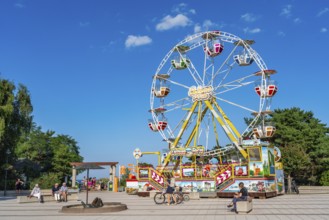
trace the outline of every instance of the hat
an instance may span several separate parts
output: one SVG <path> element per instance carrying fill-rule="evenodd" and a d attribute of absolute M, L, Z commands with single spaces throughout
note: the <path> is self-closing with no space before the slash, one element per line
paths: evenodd
<path fill-rule="evenodd" d="M 37 187 L 40 185 L 36 184 L 34 185 Z"/>

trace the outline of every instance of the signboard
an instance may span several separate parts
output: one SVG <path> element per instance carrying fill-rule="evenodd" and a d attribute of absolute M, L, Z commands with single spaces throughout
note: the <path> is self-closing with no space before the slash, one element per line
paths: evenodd
<path fill-rule="evenodd" d="M 171 155 L 174 156 L 184 156 L 188 157 L 193 156 L 202 156 L 204 154 L 205 150 L 206 149 L 202 146 L 197 146 L 199 147 L 185 148 L 175 148 L 171 149 Z"/>
<path fill-rule="evenodd" d="M 189 88 L 188 94 L 191 98 L 192 96 L 192 100 L 195 101 L 207 100 L 211 98 L 213 93 L 213 90 L 212 86 L 208 86 L 204 87 L 200 86 L 196 87 L 197 86 L 193 86 Z"/>
<path fill-rule="evenodd" d="M 140 149 L 138 148 L 136 148 L 133 153 L 133 155 L 137 161 L 142 155 L 142 153 Z"/>

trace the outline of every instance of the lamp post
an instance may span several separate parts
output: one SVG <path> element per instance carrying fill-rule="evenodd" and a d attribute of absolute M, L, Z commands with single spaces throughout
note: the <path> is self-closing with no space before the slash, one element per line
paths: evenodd
<path fill-rule="evenodd" d="M 7 158 L 6 156 L 6 166 L 7 166 L 5 170 L 5 179 L 4 192 L 4 196 L 6 196 L 7 181 L 7 177 L 8 167 L 8 159 L 10 152 L 10 151 L 8 148 L 6 151 Z"/>

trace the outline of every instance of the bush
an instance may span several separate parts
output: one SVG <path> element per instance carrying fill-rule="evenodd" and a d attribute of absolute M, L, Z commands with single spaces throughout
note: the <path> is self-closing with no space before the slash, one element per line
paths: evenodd
<path fill-rule="evenodd" d="M 52 186 L 56 183 L 61 183 L 58 174 L 52 173 L 44 173 L 38 178 L 36 178 L 31 181 L 30 188 L 33 189 L 33 186 L 34 188 L 35 184 L 39 184 L 39 187 L 42 189 L 48 189 L 52 188 Z"/>
<path fill-rule="evenodd" d="M 329 170 L 325 171 L 321 174 L 320 183 L 321 185 L 325 186 L 329 186 Z"/>

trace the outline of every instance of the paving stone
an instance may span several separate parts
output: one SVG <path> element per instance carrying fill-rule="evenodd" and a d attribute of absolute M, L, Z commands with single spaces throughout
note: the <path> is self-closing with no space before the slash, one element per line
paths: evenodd
<path fill-rule="evenodd" d="M 296 219 L 307 220 L 329 219 L 329 198 L 327 194 L 310 194 L 298 195 L 290 194 L 268 199 L 253 199 L 253 211 L 247 214 L 243 213 L 236 214 L 230 211 L 226 206 L 232 199 L 222 198 L 202 198 L 199 200 L 191 200 L 178 205 L 166 206 L 168 205 L 155 205 L 153 198 L 141 197 L 134 195 L 128 195 L 123 192 L 118 193 L 108 192 L 93 192 L 89 194 L 89 203 L 96 197 L 100 197 L 104 202 L 120 202 L 127 205 L 128 210 L 112 213 L 90 214 L 65 214 L 59 212 L 63 205 L 79 204 L 79 201 L 70 201 L 66 203 L 62 203 L 46 202 L 42 204 L 38 203 L 32 203 L 18 204 L 14 196 L 8 197 L 0 197 L 0 220 L 12 220 L 42 220 L 46 219 L 55 220 L 61 219 L 62 220 L 80 220 L 89 219 L 106 220 L 110 219 L 119 220 L 131 219 L 136 220 L 166 220 L 173 218 L 176 220 L 210 220 L 219 219 L 238 220 L 242 219 L 263 220 L 281 219 L 285 220 L 289 219 L 294 220 Z M 85 201 L 85 194 L 81 193 L 77 195 L 81 200 Z"/>

